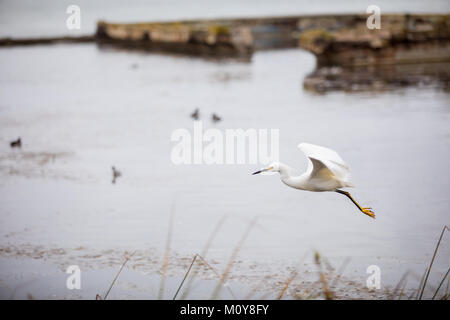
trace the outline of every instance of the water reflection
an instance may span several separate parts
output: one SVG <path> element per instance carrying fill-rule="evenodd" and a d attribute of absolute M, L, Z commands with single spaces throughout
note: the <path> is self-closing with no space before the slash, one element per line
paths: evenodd
<path fill-rule="evenodd" d="M 363 91 L 382 91 L 410 87 L 430 87 L 446 91 L 450 91 L 450 63 L 429 63 L 425 64 L 410 64 L 371 66 L 363 67 L 320 67 L 306 77 L 304 84 L 304 88 L 311 91 L 321 93 L 329 91 L 344 91 L 348 92 Z"/>

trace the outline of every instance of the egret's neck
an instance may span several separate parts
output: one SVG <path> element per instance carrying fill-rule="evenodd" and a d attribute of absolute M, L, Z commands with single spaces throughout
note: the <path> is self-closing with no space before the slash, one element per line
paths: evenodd
<path fill-rule="evenodd" d="M 292 173 L 292 169 L 288 166 L 284 164 L 280 163 L 279 166 L 279 171 L 282 182 L 289 186 L 293 188 L 300 189 L 306 189 L 307 177 L 307 175 L 305 174 L 298 176 L 293 176 Z"/>
<path fill-rule="evenodd" d="M 282 163 L 279 163 L 279 173 L 282 180 L 286 180 L 292 177 L 291 175 L 292 173 L 292 168 Z"/>

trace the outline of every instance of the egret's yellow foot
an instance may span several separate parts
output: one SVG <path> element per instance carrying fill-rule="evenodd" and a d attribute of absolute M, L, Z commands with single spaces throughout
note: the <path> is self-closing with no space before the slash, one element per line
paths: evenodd
<path fill-rule="evenodd" d="M 335 191 L 348 197 L 357 207 L 360 211 L 374 219 L 375 219 L 375 215 L 373 211 L 372 211 L 370 207 L 364 207 L 364 208 L 359 205 L 348 192 L 340 190 L 335 190 Z"/>
<path fill-rule="evenodd" d="M 372 212 L 371 208 L 367 207 L 366 208 L 362 208 L 361 211 L 365 214 L 375 219 L 375 215 L 373 211 Z"/>

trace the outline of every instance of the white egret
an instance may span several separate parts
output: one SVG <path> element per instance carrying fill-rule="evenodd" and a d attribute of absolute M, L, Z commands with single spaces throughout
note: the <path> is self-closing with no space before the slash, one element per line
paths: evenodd
<path fill-rule="evenodd" d="M 304 152 L 308 159 L 308 166 L 307 170 L 304 174 L 297 176 L 291 175 L 292 169 L 288 166 L 279 162 L 273 162 L 268 167 L 253 173 L 253 175 L 265 172 L 279 172 L 281 181 L 290 187 L 297 189 L 317 192 L 332 191 L 345 195 L 356 205 L 361 212 L 375 219 L 375 215 L 370 207 L 361 207 L 347 191 L 340 190 L 340 188 L 353 187 L 350 181 L 350 168 L 336 152 L 328 148 L 306 143 L 302 143 L 297 146 Z"/>

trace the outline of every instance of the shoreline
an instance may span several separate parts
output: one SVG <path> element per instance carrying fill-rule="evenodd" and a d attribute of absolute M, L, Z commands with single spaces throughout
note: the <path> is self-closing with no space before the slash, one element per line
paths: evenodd
<path fill-rule="evenodd" d="M 6 38 L 0 38 L 0 47 L 26 46 L 47 44 L 48 45 L 52 44 L 69 43 L 80 43 L 95 42 L 96 40 L 94 35 L 85 35 L 83 36 L 72 36 L 50 37 L 41 37 L 43 38 L 38 37 L 34 38 L 12 38 L 8 37 Z"/>
<path fill-rule="evenodd" d="M 127 295 L 129 299 L 141 298 L 156 299 L 157 288 L 162 275 L 161 268 L 162 258 L 152 250 L 138 250 L 131 256 L 131 251 L 111 250 L 102 250 L 95 252 L 90 249 L 81 247 L 72 249 L 35 247 L 24 246 L 23 248 L 15 247 L 8 248 L 3 246 L 0 250 L 0 264 L 4 266 L 2 270 L 0 292 L 5 300 L 7 292 L 26 291 L 30 296 L 39 298 L 40 295 L 55 295 L 56 300 L 73 297 L 77 290 L 70 291 L 65 288 L 66 268 L 76 262 L 83 274 L 102 274 L 101 278 L 88 276 L 89 283 L 83 282 L 90 290 L 81 292 L 77 299 L 96 299 L 92 290 L 97 290 L 96 294 L 102 295 L 123 263 L 126 256 L 130 256 L 129 260 L 114 290 L 115 295 Z M 323 294 L 322 285 L 317 268 L 313 262 L 304 265 L 300 268 L 288 267 L 281 273 L 272 273 L 249 269 L 243 263 L 240 259 L 231 270 L 229 279 L 220 291 L 223 299 L 276 299 L 284 289 L 283 299 L 321 299 Z M 335 299 L 387 299 L 393 292 L 394 286 L 385 286 L 377 290 L 370 290 L 363 286 L 360 279 L 352 279 L 327 265 L 329 261 L 324 259 L 325 267 L 324 274 L 330 285 L 329 289 Z M 189 294 L 189 299 L 207 299 L 219 281 L 218 276 L 203 263 L 198 263 L 191 292 L 180 292 L 178 298 L 182 298 L 185 294 Z M 192 260 L 192 256 L 186 257 L 171 253 L 166 278 L 168 283 L 164 299 L 170 299 L 181 281 Z M 21 267 L 20 280 L 11 278 L 7 275 L 13 268 L 16 275 L 18 271 L 10 266 L 18 263 Z M 49 287 L 48 292 L 33 292 L 34 281 L 43 282 L 41 287 Z M 213 259 L 206 259 L 219 273 L 226 265 Z M 130 275 L 133 283 L 120 284 L 122 278 L 129 279 Z M 140 287 L 144 281 L 151 283 L 150 288 Z M 54 278 L 61 279 L 57 283 Z M 79 255 L 74 261 L 75 254 Z M 11 298 L 25 298 L 20 296 Z"/>
<path fill-rule="evenodd" d="M 255 52 L 266 50 L 298 48 L 311 52 L 317 59 L 316 69 L 304 79 L 303 86 L 306 90 L 316 93 L 335 91 L 380 91 L 403 87 L 434 86 L 448 91 L 450 87 L 450 70 L 447 66 L 450 62 L 450 14 L 382 14 L 381 29 L 369 30 L 366 25 L 367 14 L 320 14 L 316 15 L 236 18 L 199 19 L 159 22 L 118 23 L 98 21 L 96 33 L 92 35 L 14 39 L 10 38 L 0 39 L 0 48 L 19 46 L 44 45 L 67 43 L 94 43 L 101 49 L 118 49 L 147 53 L 174 54 L 221 60 L 230 58 L 249 63 Z M 442 64 L 443 68 L 426 67 L 430 64 Z"/>

